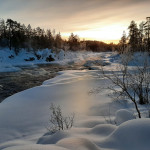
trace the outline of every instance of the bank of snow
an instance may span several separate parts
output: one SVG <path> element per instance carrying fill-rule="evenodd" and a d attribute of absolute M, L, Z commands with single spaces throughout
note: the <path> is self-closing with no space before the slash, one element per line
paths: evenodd
<path fill-rule="evenodd" d="M 136 119 L 129 121 L 126 122 L 122 124 L 109 136 L 106 139 L 99 143 L 99 145 L 106 148 L 110 148 L 122 150 L 149 150 L 150 148 L 150 120 L 149 118 L 147 119 Z"/>
<path fill-rule="evenodd" d="M 94 61 L 95 60 L 99 61 L 98 63 L 103 63 L 101 62 L 100 62 L 101 54 L 102 53 L 85 52 L 87 51 L 81 52 L 77 52 L 65 51 L 61 50 L 57 52 L 50 50 L 52 49 L 48 49 L 40 50 L 36 51 L 36 57 L 35 54 L 33 51 L 28 52 L 27 50 L 23 49 L 21 49 L 17 56 L 14 51 L 6 48 L 7 49 L 0 49 L 0 72 L 6 72 L 15 71 L 19 71 L 21 66 L 34 66 L 38 64 L 51 64 L 53 63 L 63 65 L 71 65 L 78 64 L 83 65 L 87 61 L 91 61 L 90 64 L 88 62 L 88 65 L 92 66 L 91 65 Z"/>
<path fill-rule="evenodd" d="M 46 150 L 50 149 L 53 150 L 134 150 L 132 149 L 141 150 L 149 150 L 150 145 L 149 141 L 150 137 L 150 119 L 135 119 L 136 112 L 131 102 L 122 100 L 121 102 L 113 101 L 107 96 L 108 92 L 105 88 L 110 82 L 101 78 L 99 70 L 87 71 L 86 70 L 80 71 L 65 71 L 59 72 L 59 75 L 52 79 L 46 81 L 40 86 L 32 88 L 16 94 L 4 100 L 0 105 L 0 149 L 7 150 L 35 150 L 39 149 Z M 49 107 L 52 103 L 60 105 L 64 114 L 67 115 L 73 112 L 75 113 L 75 124 L 71 130 L 59 131 L 54 134 L 49 133 L 46 129 L 50 115 Z M 99 86 L 103 87 L 103 91 L 95 95 L 88 95 L 90 90 Z M 105 61 L 112 62 L 108 59 L 111 57 L 108 53 L 104 56 L 104 52 L 103 54 Z"/>

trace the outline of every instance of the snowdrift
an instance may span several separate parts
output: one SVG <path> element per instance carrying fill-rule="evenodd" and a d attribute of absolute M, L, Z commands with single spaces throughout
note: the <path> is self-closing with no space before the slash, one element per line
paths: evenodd
<path fill-rule="evenodd" d="M 110 148 L 122 150 L 149 150 L 150 144 L 150 119 L 135 119 L 126 122 L 122 124 L 106 139 L 101 143 L 99 145 L 106 148 Z"/>
<path fill-rule="evenodd" d="M 82 138 L 66 138 L 62 140 L 57 143 L 56 145 L 67 148 L 71 150 L 100 150 L 100 148 L 90 141 L 86 139 Z"/>
<path fill-rule="evenodd" d="M 112 102 L 111 98 L 107 96 L 108 92 L 105 88 L 106 88 L 109 82 L 100 77 L 100 71 L 96 70 L 87 70 L 79 71 L 65 71 L 59 72 L 59 75 L 52 79 L 46 81 L 40 86 L 32 88 L 16 94 L 4 100 L 0 105 L 0 149 L 5 150 L 50 150 L 48 149 L 55 150 L 150 150 L 150 119 L 135 119 L 135 111 L 134 107 L 131 103 L 119 102 Z M 52 102 L 60 105 L 65 115 L 75 112 L 75 124 L 69 131 L 60 131 L 53 134 L 49 133 L 46 128 L 50 115 L 49 107 Z M 110 53 L 104 53 L 100 55 L 104 62 L 112 63 L 111 67 L 117 64 Z M 89 90 L 100 86 L 103 87 L 103 91 L 95 95 L 88 95 Z M 111 66 L 106 66 L 105 68 L 106 70 Z M 116 59 L 119 56 L 114 55 Z M 141 109 L 144 110 L 144 105 Z"/>

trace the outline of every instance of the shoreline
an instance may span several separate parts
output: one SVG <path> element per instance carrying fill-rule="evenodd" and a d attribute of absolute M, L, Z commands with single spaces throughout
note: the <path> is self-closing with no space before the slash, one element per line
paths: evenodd
<path fill-rule="evenodd" d="M 30 88 L 32 88 L 36 86 L 40 86 L 44 81 L 55 77 L 59 71 L 70 70 L 80 70 L 89 69 L 83 66 L 73 65 L 68 65 L 50 64 L 38 64 L 37 67 L 23 67 L 22 66 L 21 71 L 15 72 L 1 72 L 0 75 L 0 103 L 6 99 L 7 97 L 12 96 L 12 95 Z"/>

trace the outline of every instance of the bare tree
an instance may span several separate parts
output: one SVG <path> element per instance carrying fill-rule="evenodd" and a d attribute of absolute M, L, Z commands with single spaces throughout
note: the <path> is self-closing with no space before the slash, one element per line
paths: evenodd
<path fill-rule="evenodd" d="M 106 74 L 104 70 L 102 69 L 103 74 L 105 78 L 109 79 L 112 83 L 112 86 L 108 88 L 113 91 L 115 95 L 119 98 L 122 98 L 131 100 L 134 104 L 136 110 L 138 114 L 138 117 L 141 118 L 141 114 L 139 109 L 138 107 L 138 103 L 141 104 L 147 104 L 149 103 L 150 93 L 150 71 L 148 65 L 148 61 L 147 63 L 146 59 L 142 66 L 140 66 L 136 65 L 134 69 L 129 69 L 128 62 L 126 61 L 124 61 L 122 65 L 120 64 L 117 71 L 111 71 L 111 73 L 110 74 Z"/>
<path fill-rule="evenodd" d="M 49 126 L 46 128 L 53 133 L 54 133 L 60 130 L 67 130 L 71 128 L 73 126 L 74 122 L 74 117 L 75 117 L 74 113 L 69 116 L 65 116 L 62 114 L 62 110 L 60 106 L 58 106 L 60 105 L 56 106 L 52 103 L 50 107 L 50 110 L 52 114 L 51 115 L 49 121 Z"/>

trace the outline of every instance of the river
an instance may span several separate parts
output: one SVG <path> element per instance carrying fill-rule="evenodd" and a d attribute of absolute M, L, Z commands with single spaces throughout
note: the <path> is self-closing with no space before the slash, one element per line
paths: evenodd
<path fill-rule="evenodd" d="M 54 77 L 57 75 L 57 72 L 65 70 L 80 70 L 87 69 L 83 66 L 75 65 L 66 65 L 48 64 L 43 64 L 41 65 L 40 65 L 32 67 L 21 67 L 21 71 L 15 72 L 10 72 L 0 73 L 0 102 L 1 102 L 6 98 L 14 94 L 27 89 L 37 86 L 41 85 L 43 82 L 44 81 Z"/>

